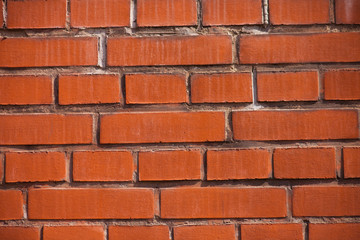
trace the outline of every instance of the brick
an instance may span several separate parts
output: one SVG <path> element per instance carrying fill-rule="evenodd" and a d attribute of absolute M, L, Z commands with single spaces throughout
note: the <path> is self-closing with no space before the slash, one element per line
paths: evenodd
<path fill-rule="evenodd" d="M 287 149 L 275 149 L 273 158 L 274 164 L 274 174 L 275 178 L 282 179 L 291 179 L 324 178 L 336 178 L 336 171 L 335 148 L 289 148 Z"/>
<path fill-rule="evenodd" d="M 52 79 L 47 76 L 0 76 L 0 105 L 19 105 L 42 104 L 53 104 L 53 94 Z"/>
<path fill-rule="evenodd" d="M 10 29 L 21 29 L 32 28 L 36 29 L 43 28 L 65 28 L 66 20 L 66 0 L 53 0 L 49 1 L 45 0 L 24 0 L 20 1 L 12 0 L 7 1 L 7 27 Z"/>
<path fill-rule="evenodd" d="M 100 123 L 100 141 L 102 144 L 119 143 L 148 143 L 171 142 L 196 142 L 219 141 L 223 141 L 225 136 L 225 124 L 224 113 L 220 112 L 155 112 L 153 113 L 123 113 L 107 115 L 102 115 Z"/>
<path fill-rule="evenodd" d="M 71 0 L 71 27 L 115 27 L 130 26 L 130 0 Z"/>
<path fill-rule="evenodd" d="M 144 189 L 138 188 L 134 189 L 94 188 L 73 188 L 69 189 L 30 189 L 28 195 L 28 215 L 29 219 L 142 219 L 153 218 L 154 212 L 154 198 L 152 189 Z"/>
<path fill-rule="evenodd" d="M 206 226 L 190 226 L 174 227 L 174 239 L 179 240 L 190 240 L 188 239 L 195 240 L 235 240 L 235 226 L 233 225 L 208 225 Z"/>
<path fill-rule="evenodd" d="M 138 240 L 142 239 L 151 240 L 169 240 L 169 230 L 168 226 L 163 225 L 155 226 L 157 225 L 153 226 L 110 226 L 109 229 L 109 240 L 118 240 L 122 239 L 131 240 Z"/>
<path fill-rule="evenodd" d="M 44 226 L 43 231 L 43 240 L 75 240 L 79 239 L 104 240 L 105 238 L 105 231 L 103 226 L 92 225 L 90 226 L 81 226 L 77 225 L 75 226 Z"/>
<path fill-rule="evenodd" d="M 258 24 L 262 24 L 262 4 L 261 0 L 202 0 L 203 16 L 203 25 L 207 26 L 212 25 L 237 25 Z"/>
<path fill-rule="evenodd" d="M 233 150 L 213 151 L 211 150 L 207 152 L 207 180 L 218 180 L 241 179 L 262 179 L 269 178 L 271 174 L 271 166 L 270 155 L 269 151 L 265 150 L 257 149 L 246 149 L 242 150 Z"/>
<path fill-rule="evenodd" d="M 335 8 L 336 18 L 336 23 L 339 24 L 360 24 L 360 2 L 357 0 L 335 0 L 335 4 L 336 10 Z"/>
<path fill-rule="evenodd" d="M 168 219 L 180 219 L 203 218 L 264 218 L 285 217 L 287 213 L 286 206 L 286 193 L 285 189 L 279 188 L 235 188 L 206 187 L 202 188 L 185 188 L 165 189 L 161 191 L 161 218 Z"/>
<path fill-rule="evenodd" d="M 133 160 L 131 152 L 111 151 L 85 151 L 81 152 L 73 152 L 73 180 L 76 181 L 131 181 L 133 173 Z"/>
<path fill-rule="evenodd" d="M 333 240 L 354 239 L 360 239 L 360 223 L 335 223 L 331 224 L 309 224 L 309 236 L 311 240 Z"/>
<path fill-rule="evenodd" d="M 29 114 L 25 115 L 0 115 L 0 145 L 37 145 L 60 144 L 87 144 L 92 143 L 92 124 L 93 120 L 91 115 L 71 115 L 49 114 Z"/>
<path fill-rule="evenodd" d="M 4 20 L 3 11 L 0 11 L 0 28 L 3 28 L 4 22 Z M 0 1 L 0 10 L 4 9 L 3 8 L 3 3 L 4 2 Z"/>
<path fill-rule="evenodd" d="M 159 74 L 134 74 L 130 75 L 126 75 L 125 79 L 126 95 L 126 104 L 148 104 L 171 103 L 182 103 L 186 102 L 187 95 L 186 94 L 186 82 L 185 75 Z"/>
<path fill-rule="evenodd" d="M 233 74 L 197 74 L 191 77 L 191 101 L 194 103 L 215 103 L 238 102 L 252 102 L 252 82 L 250 73 L 237 73 Z"/>
<path fill-rule="evenodd" d="M 59 104 L 63 105 L 78 104 L 93 104 L 116 103 L 120 103 L 120 83 L 119 76 L 115 75 L 74 75 L 72 76 L 59 76 Z"/>
<path fill-rule="evenodd" d="M 0 157 L 0 184 L 3 182 L 4 178 L 4 170 L 5 172 L 4 166 L 5 168 L 4 162 L 4 158 L 1 154 Z"/>
<path fill-rule="evenodd" d="M 319 96 L 318 76 L 317 72 L 289 72 L 285 73 L 257 73 L 257 87 L 258 101 L 265 102 L 288 101 L 317 101 Z"/>
<path fill-rule="evenodd" d="M 145 181 L 188 180 L 199 180 L 201 176 L 200 171 L 201 171 L 202 157 L 199 151 L 160 151 L 156 152 L 139 152 L 139 177 L 140 181 Z"/>
<path fill-rule="evenodd" d="M 58 181 L 64 181 L 66 178 L 66 163 L 65 154 L 61 152 L 9 152 L 5 154 L 6 158 L 6 182 L 35 182 Z"/>
<path fill-rule="evenodd" d="M 356 62 L 360 61 L 360 45 L 356 43 L 360 42 L 360 33 L 352 32 L 346 33 L 324 33 L 302 34 L 289 34 L 285 35 L 279 34 L 243 36 L 240 39 L 239 59 L 241 64 L 260 64 L 283 63 L 306 63 L 329 62 Z"/>
<path fill-rule="evenodd" d="M 352 147 L 347 147 L 343 149 L 343 155 L 344 173 L 344 177 L 347 178 L 360 178 L 360 148 L 358 147 L 350 148 Z"/>
<path fill-rule="evenodd" d="M 66 38 L 2 38 L 0 46 L 0 67 L 36 67 L 59 66 L 89 66 L 91 65 L 96 66 L 98 62 L 97 55 L 97 38 Z"/>
<path fill-rule="evenodd" d="M 109 66 L 138 66 L 161 65 L 200 65 L 223 64 L 228 64 L 232 63 L 232 45 L 230 36 L 223 35 L 223 36 L 210 35 L 208 36 L 187 36 L 165 37 L 132 37 L 110 38 L 108 40 L 107 62 Z"/>
<path fill-rule="evenodd" d="M 315 1 L 311 0 L 269 0 L 269 10 L 270 22 L 273 24 L 289 25 L 308 24 L 323 24 L 330 23 L 330 2 L 327 0 L 319 0 Z"/>
<path fill-rule="evenodd" d="M 237 140 L 262 140 L 266 141 L 273 140 L 310 140 L 341 139 L 356 139 L 359 137 L 358 130 L 358 114 L 356 111 L 338 110 L 306 110 L 302 111 L 249 111 L 233 112 L 233 120 L 234 138 Z"/>
<path fill-rule="evenodd" d="M 36 227 L 29 227 L 11 226 L 0 226 L 0 232 L 1 240 L 24 240 L 22 239 L 31 240 L 40 240 L 40 229 Z"/>
<path fill-rule="evenodd" d="M 21 191 L 17 190 L 0 190 L 0 220 L 11 220 L 22 219 L 23 217 L 23 196 Z"/>
<path fill-rule="evenodd" d="M 161 0 L 139 0 L 137 3 L 137 26 L 182 26 L 197 25 L 197 5 L 196 0 L 169 0 L 165 1 Z"/>
<path fill-rule="evenodd" d="M 324 87 L 324 100 L 360 100 L 360 71 L 330 71 L 325 73 L 324 72 L 324 77 L 323 81 Z"/>
<path fill-rule="evenodd" d="M 290 239 L 295 240 L 304 240 L 303 231 L 303 226 L 300 224 L 253 224 L 251 225 L 245 224 L 241 226 L 241 240 L 260 240 L 267 239 L 286 240 Z"/>
<path fill-rule="evenodd" d="M 299 187 L 293 187 L 293 216 L 313 216 L 315 217 L 319 216 L 356 216 L 360 215 L 360 205 L 358 204 L 360 197 L 360 187 L 344 186 L 303 186 Z"/>

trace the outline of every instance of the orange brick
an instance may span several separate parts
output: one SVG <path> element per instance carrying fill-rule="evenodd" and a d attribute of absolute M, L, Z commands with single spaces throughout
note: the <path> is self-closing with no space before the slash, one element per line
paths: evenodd
<path fill-rule="evenodd" d="M 136 66 L 159 65 L 199 65 L 222 64 L 228 64 L 232 63 L 232 45 L 230 36 L 221 36 L 212 35 L 208 36 L 187 36 L 165 37 L 132 37 L 110 38 L 108 40 L 108 45 L 107 62 L 109 66 Z"/>
<path fill-rule="evenodd" d="M 1 240 L 20 240 L 24 239 L 29 240 L 40 240 L 40 229 L 36 227 L 29 227 L 11 226 L 0 226 L 0 232 Z"/>
<path fill-rule="evenodd" d="M 7 27 L 11 29 L 20 28 L 20 29 L 31 28 L 65 28 L 66 20 L 66 0 L 24 0 L 20 1 L 12 0 L 8 0 L 7 3 Z"/>
<path fill-rule="evenodd" d="M 156 152 L 139 152 L 139 177 L 140 181 L 152 181 L 175 180 L 196 180 L 200 179 L 201 163 L 202 157 L 199 151 L 160 151 Z"/>
<path fill-rule="evenodd" d="M 344 186 L 302 186 L 298 187 L 293 187 L 293 215 L 298 217 L 301 216 L 315 216 L 313 217 L 322 216 L 356 216 L 360 215 L 360 207 L 359 203 L 360 195 L 360 187 Z"/>
<path fill-rule="evenodd" d="M 96 66 L 98 62 L 97 49 L 97 38 L 63 38 L 5 38 L 1 39 L 0 50 L 0 67 L 35 67 L 58 66 L 84 66 L 91 65 Z"/>
<path fill-rule="evenodd" d="M 259 64 L 282 63 L 306 63 L 329 62 L 356 62 L 360 61 L 360 44 L 356 44 L 360 41 L 360 33 L 354 32 L 349 32 L 347 33 L 333 33 L 289 34 L 285 35 L 279 34 L 271 34 L 244 36 L 240 37 L 239 58 L 241 64 Z"/>
<path fill-rule="evenodd" d="M 352 147 L 347 147 L 343 149 L 344 173 L 344 177 L 347 178 L 360 178 L 360 148 L 358 147 L 350 148 Z"/>
<path fill-rule="evenodd" d="M 287 149 L 276 149 L 274 153 L 274 174 L 275 178 L 283 179 L 312 178 L 336 178 L 336 173 L 335 148 L 289 148 Z"/>
<path fill-rule="evenodd" d="M 40 104 L 49 104 L 53 103 L 53 92 L 52 81 L 50 77 L 44 76 L 0 76 L 0 105 L 17 105 Z"/>
<path fill-rule="evenodd" d="M 255 224 L 251 225 L 245 224 L 241 226 L 241 240 L 260 240 L 267 239 L 286 240 L 290 239 L 295 240 L 304 240 L 303 231 L 303 226 L 300 224 Z"/>
<path fill-rule="evenodd" d="M 360 100 L 360 71 L 331 71 L 324 74 L 324 100 Z"/>
<path fill-rule="evenodd" d="M 144 189 L 138 188 L 134 189 L 90 188 L 73 188 L 69 189 L 30 189 L 28 195 L 28 213 L 29 219 L 140 219 L 153 218 L 154 212 L 154 198 L 152 189 Z"/>
<path fill-rule="evenodd" d="M 260 179 L 269 178 L 271 174 L 271 166 L 270 155 L 269 151 L 265 150 L 257 149 L 248 149 L 244 150 L 234 150 L 212 151 L 207 151 L 207 180 L 218 180 L 241 179 Z"/>
<path fill-rule="evenodd" d="M 335 0 L 335 4 L 336 10 L 335 8 L 336 18 L 336 23 L 339 24 L 360 24 L 360 1 L 356 0 Z"/>
<path fill-rule="evenodd" d="M 296 72 L 292 73 L 289 72 L 285 73 L 257 73 L 257 79 L 258 101 L 264 102 L 283 101 L 317 101 L 319 96 L 318 76 L 317 72 Z"/>
<path fill-rule="evenodd" d="M 195 240 L 235 240 L 235 226 L 233 225 L 208 225 L 204 226 L 189 226 L 175 227 L 174 230 L 174 238 L 177 240 L 190 240 L 188 239 Z"/>
<path fill-rule="evenodd" d="M 257 24 L 262 24 L 262 0 L 204 0 L 202 1 L 203 15 L 203 25 L 207 26 L 212 25 L 234 25 Z"/>
<path fill-rule="evenodd" d="M 61 105 L 78 104 L 91 104 L 114 103 L 120 103 L 120 83 L 119 76 L 115 75 L 74 75 L 72 76 L 59 76 L 59 102 Z"/>
<path fill-rule="evenodd" d="M 64 144 L 87 144 L 92 143 L 92 124 L 93 120 L 91 115 L 70 115 L 48 114 L 31 114 L 27 115 L 0 115 L 0 145 L 33 145 Z"/>
<path fill-rule="evenodd" d="M 287 213 L 286 206 L 286 193 L 285 189 L 279 188 L 235 188 L 205 187 L 203 188 L 185 188 L 165 189 L 161 191 L 161 218 L 170 219 L 213 218 L 264 218 L 285 217 Z"/>
<path fill-rule="evenodd" d="M 126 98 L 126 103 L 131 104 L 146 104 L 169 103 L 182 103 L 186 102 L 186 90 L 185 75 L 159 74 L 133 74 L 125 76 Z"/>
<path fill-rule="evenodd" d="M 194 75 L 191 79 L 191 101 L 194 103 L 215 103 L 238 102 L 252 102 L 252 82 L 250 73 L 236 73 L 234 74 L 210 74 L 212 75 L 198 74 Z"/>
<path fill-rule="evenodd" d="M 133 173 L 133 160 L 131 152 L 109 151 L 95 151 L 91 152 L 86 151 L 82 152 L 73 152 L 73 177 L 74 181 L 131 181 Z"/>
<path fill-rule="evenodd" d="M 105 231 L 103 226 L 98 226 L 94 225 L 88 226 L 80 226 L 76 225 L 78 226 L 44 226 L 43 231 L 43 240 L 74 240 L 79 239 L 104 240 L 105 236 Z"/>
<path fill-rule="evenodd" d="M 58 181 L 64 181 L 66 178 L 66 163 L 65 154 L 60 152 L 10 152 L 6 154 L 6 182 L 35 182 Z"/>
<path fill-rule="evenodd" d="M 156 112 L 154 113 L 123 113 L 107 115 L 102 115 L 100 123 L 100 141 L 102 144 L 117 143 L 145 143 L 168 142 L 195 142 L 218 141 L 224 140 L 225 136 L 225 118 L 224 113 L 220 112 Z"/>
<path fill-rule="evenodd" d="M 21 191 L 17 190 L 0 190 L 0 220 L 11 220 L 22 219 L 23 217 L 23 196 Z"/>
<path fill-rule="evenodd" d="M 360 223 L 335 223 L 333 224 L 310 224 L 309 227 L 309 236 L 311 240 L 333 240 L 354 239 L 360 239 Z"/>
<path fill-rule="evenodd" d="M 117 240 L 121 239 L 132 240 L 138 240 L 142 239 L 151 240 L 169 240 L 169 230 L 167 226 L 110 226 L 109 229 L 109 240 Z"/>
<path fill-rule="evenodd" d="M 237 140 L 262 140 L 266 141 L 271 140 L 285 140 L 340 139 L 356 139 L 359 137 L 358 128 L 358 115 L 357 111 L 337 110 L 307 110 L 305 111 L 242 111 L 233 113 L 233 120 L 234 138 Z"/>
<path fill-rule="evenodd" d="M 71 27 L 113 27 L 130 26 L 130 0 L 71 0 Z"/>
<path fill-rule="evenodd" d="M 165 1 L 161 0 L 138 0 L 137 3 L 137 22 L 138 26 L 178 26 L 197 25 L 197 9 L 196 0 L 169 0 Z"/>
<path fill-rule="evenodd" d="M 0 11 L 0 28 L 3 28 L 4 23 L 3 18 L 3 11 Z M 3 8 L 3 3 L 4 2 L 0 1 L 0 10 L 4 9 Z"/>
<path fill-rule="evenodd" d="M 293 25 L 302 24 L 323 24 L 330 23 L 330 10 L 329 8 L 331 3 L 327 0 L 315 0 L 317 1 L 309 0 L 269 0 L 269 10 L 270 22 L 273 24 L 281 24 L 288 25 L 295 24 Z"/>

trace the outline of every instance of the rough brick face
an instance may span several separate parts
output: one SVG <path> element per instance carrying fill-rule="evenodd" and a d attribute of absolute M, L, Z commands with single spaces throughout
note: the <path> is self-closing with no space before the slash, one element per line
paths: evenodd
<path fill-rule="evenodd" d="M 0 229 L 0 235 L 2 240 L 19 240 L 23 239 L 30 240 L 39 240 L 40 238 L 40 229 L 36 227 L 17 227 L 5 226 L 1 226 Z"/>
<path fill-rule="evenodd" d="M 166 226 L 158 226 L 154 225 L 156 226 L 110 226 L 109 229 L 109 240 L 116 240 L 120 239 L 133 240 L 145 239 L 150 240 L 170 240 L 169 237 L 169 228 Z"/>
<path fill-rule="evenodd" d="M 347 178 L 360 178 L 360 148 L 358 147 L 350 148 L 352 147 L 348 147 L 343 149 L 344 173 L 344 177 Z"/>
<path fill-rule="evenodd" d="M 336 12 L 336 23 L 339 24 L 359 24 L 360 22 L 360 13 L 359 15 L 360 9 L 360 2 L 357 0 L 335 0 L 335 5 L 336 9 L 335 14 Z"/>
<path fill-rule="evenodd" d="M 90 226 L 53 226 L 55 227 L 49 226 L 45 226 L 43 230 L 43 239 L 46 240 L 64 240 L 81 239 L 102 240 L 104 239 L 104 235 L 105 235 L 103 226 L 97 226 L 92 225 Z"/>
<path fill-rule="evenodd" d="M 213 225 L 215 226 L 208 225 L 210 226 L 191 226 L 175 227 L 174 230 L 174 238 L 177 240 L 186 240 L 190 239 L 197 240 L 235 240 L 235 226 L 233 225 L 227 225 L 219 226 Z"/>
<path fill-rule="evenodd" d="M 310 224 L 309 227 L 309 236 L 311 240 L 332 240 L 353 239 L 359 239 L 360 237 L 360 223 L 342 223 L 338 224 L 334 223 L 335 224 Z"/>
<path fill-rule="evenodd" d="M 245 225 L 241 225 L 241 240 L 260 240 L 267 239 L 286 240 L 290 239 L 297 240 L 304 240 L 303 231 L 303 226 L 300 224 L 251 224 L 253 225 L 247 224 L 243 224 Z"/>
<path fill-rule="evenodd" d="M 324 86 L 324 100 L 360 100 L 360 71 L 329 71 L 324 74 L 323 84 Z"/>
<path fill-rule="evenodd" d="M 23 217 L 23 195 L 21 191 L 17 190 L 0 190 L 0 220 L 9 220 L 22 219 Z"/>

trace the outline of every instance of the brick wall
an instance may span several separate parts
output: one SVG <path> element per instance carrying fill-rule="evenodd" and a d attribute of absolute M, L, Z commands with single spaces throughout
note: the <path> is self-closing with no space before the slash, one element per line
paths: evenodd
<path fill-rule="evenodd" d="M 360 0 L 52 0 L 2 0 L 0 22 L 0 216 L 0 239 L 5 240 L 121 240 L 216 240 L 321 240 L 360 239 L 360 149 L 359 130 L 360 84 Z"/>

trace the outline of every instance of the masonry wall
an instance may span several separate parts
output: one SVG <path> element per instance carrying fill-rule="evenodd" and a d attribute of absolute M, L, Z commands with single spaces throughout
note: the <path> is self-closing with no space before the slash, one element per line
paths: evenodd
<path fill-rule="evenodd" d="M 122 239 L 133 240 L 261 240 L 265 239 L 320 240 L 360 239 L 360 150 L 359 131 L 360 87 L 360 0 L 79 0 L 2 0 L 0 22 L 0 204 L 0 240 L 118 240 Z"/>

